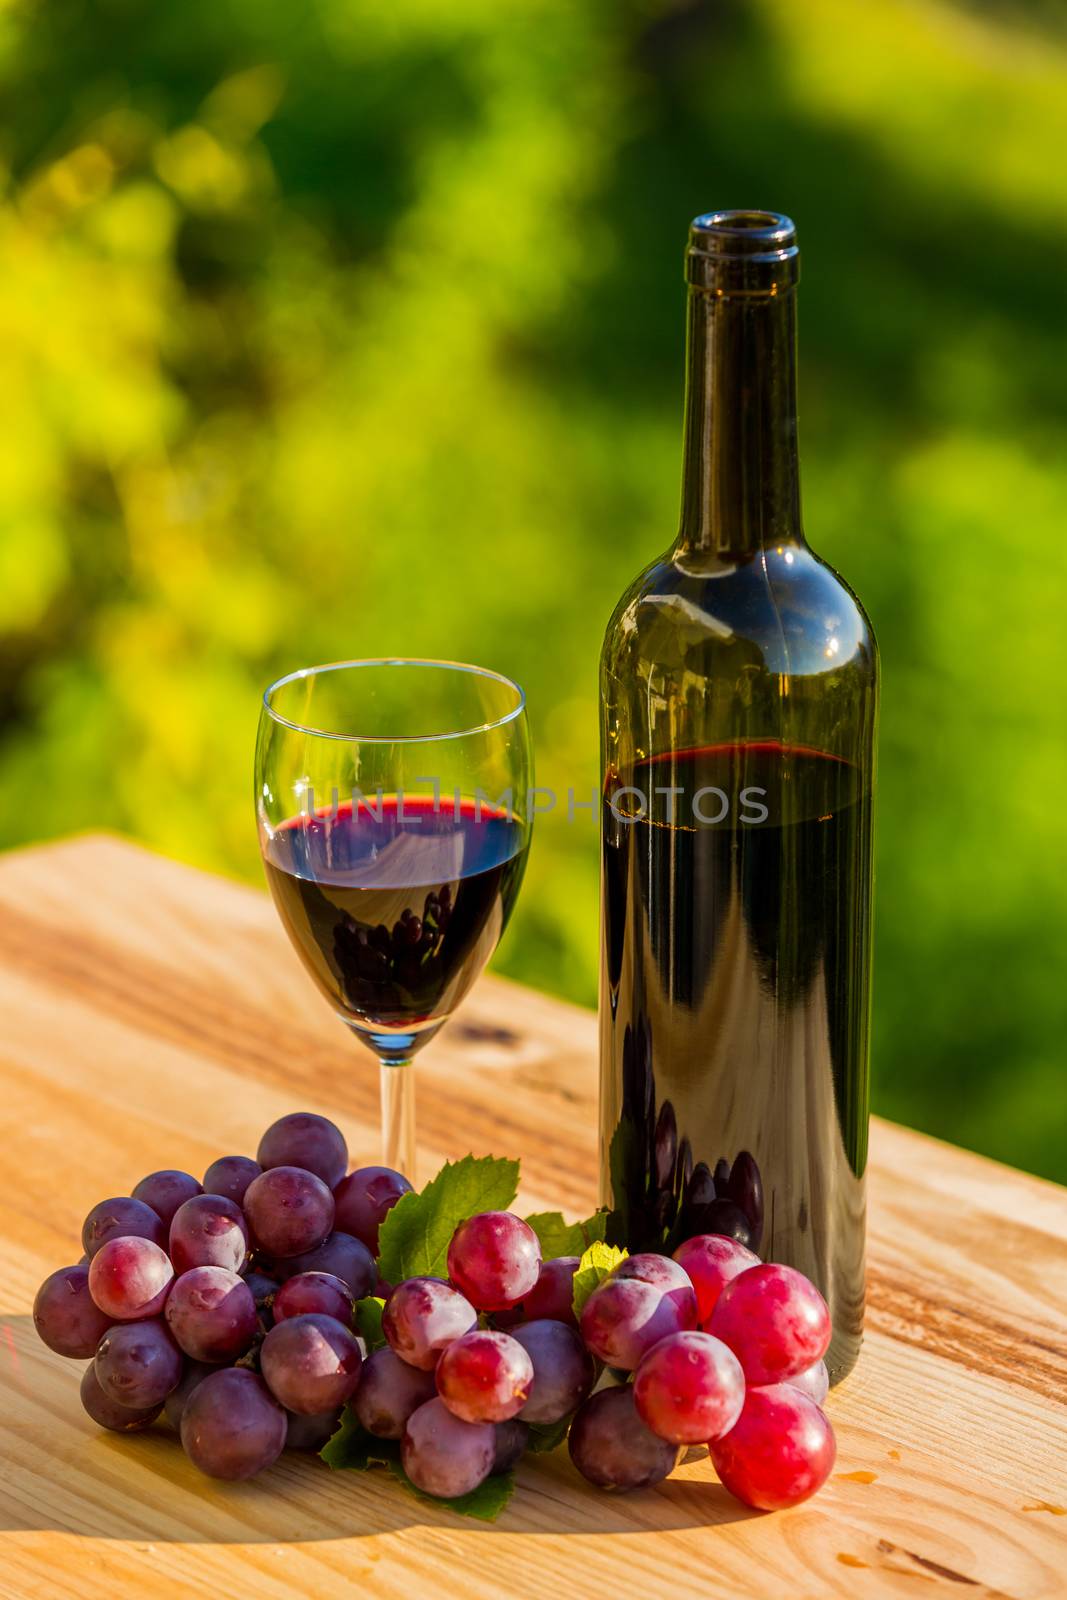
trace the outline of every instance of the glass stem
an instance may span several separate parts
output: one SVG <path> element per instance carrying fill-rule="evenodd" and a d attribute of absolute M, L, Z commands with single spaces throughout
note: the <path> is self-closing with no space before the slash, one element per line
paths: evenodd
<path fill-rule="evenodd" d="M 415 1184 L 415 1090 L 413 1065 L 410 1060 L 380 1064 L 381 1115 L 382 1127 L 382 1158 L 383 1164 L 403 1174 Z"/>

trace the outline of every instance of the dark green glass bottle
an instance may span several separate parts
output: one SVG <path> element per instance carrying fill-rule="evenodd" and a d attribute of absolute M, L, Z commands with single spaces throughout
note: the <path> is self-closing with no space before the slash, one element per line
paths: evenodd
<path fill-rule="evenodd" d="M 688 348 L 681 527 L 675 544 L 630 585 L 608 625 L 601 666 L 603 780 L 601 1034 L 602 1190 L 615 1240 L 633 1249 L 670 1249 L 696 1232 L 729 1232 L 768 1258 L 799 1267 L 821 1287 L 834 1317 L 831 1378 L 843 1376 L 857 1357 L 863 1322 L 874 762 L 877 706 L 877 653 L 871 626 L 852 590 L 807 546 L 801 526 L 795 402 L 796 236 L 788 218 L 765 212 L 721 212 L 695 219 L 687 248 Z"/>

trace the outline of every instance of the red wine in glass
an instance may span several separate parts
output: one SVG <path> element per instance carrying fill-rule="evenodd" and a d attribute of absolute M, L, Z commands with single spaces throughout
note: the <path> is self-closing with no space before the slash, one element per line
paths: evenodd
<path fill-rule="evenodd" d="M 484 802 L 405 795 L 364 798 L 289 819 L 276 829 L 263 851 L 268 883 L 287 932 L 314 980 L 334 1007 L 386 1061 L 391 1056 L 407 1058 L 436 1032 L 471 987 L 495 948 L 518 893 L 526 861 L 529 833 L 512 814 Z"/>

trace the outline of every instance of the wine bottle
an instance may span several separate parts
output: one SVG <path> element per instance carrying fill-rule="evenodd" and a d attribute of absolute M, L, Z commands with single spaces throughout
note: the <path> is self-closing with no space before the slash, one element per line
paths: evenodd
<path fill-rule="evenodd" d="M 820 1287 L 832 1311 L 831 1377 L 838 1380 L 856 1361 L 863 1324 L 872 884 L 872 810 L 877 704 L 877 651 L 871 626 L 854 593 L 805 542 L 801 524 L 796 423 L 795 332 L 798 255 L 794 225 L 778 213 L 733 211 L 700 216 L 692 224 L 687 252 L 688 332 L 682 503 L 678 539 L 625 592 L 608 625 L 601 661 L 602 750 L 601 1185 L 613 1240 L 633 1250 L 671 1250 L 694 1233 L 729 1233 L 767 1258 L 800 1268 Z"/>

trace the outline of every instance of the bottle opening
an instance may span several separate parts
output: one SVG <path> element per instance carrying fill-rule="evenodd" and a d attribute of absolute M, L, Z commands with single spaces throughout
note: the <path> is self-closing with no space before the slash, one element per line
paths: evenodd
<path fill-rule="evenodd" d="M 799 254 L 794 223 L 784 214 L 760 210 L 723 210 L 699 215 L 691 224 L 687 254 L 687 278 L 690 283 L 717 293 L 777 294 L 796 283 L 799 275 Z"/>

